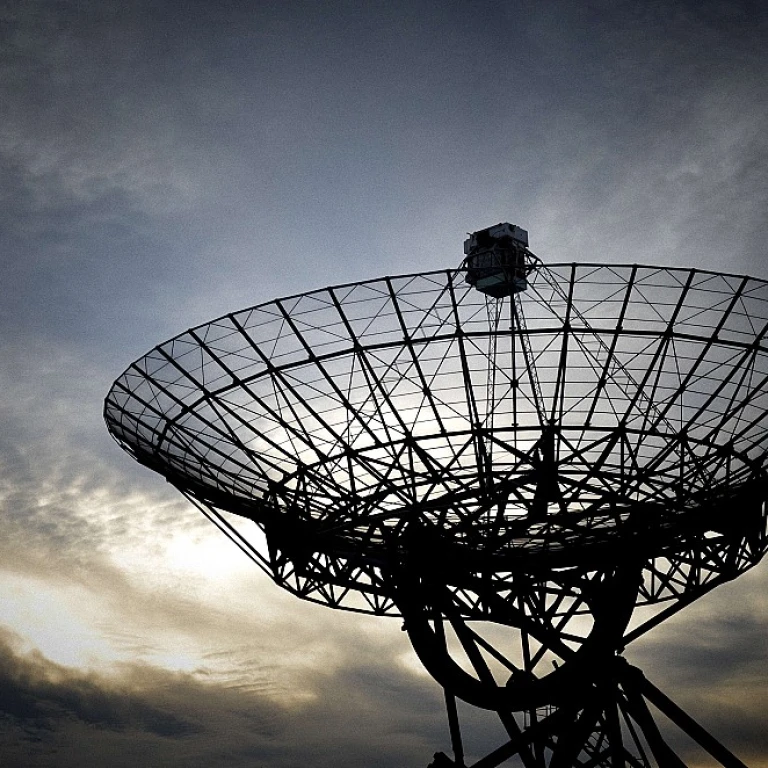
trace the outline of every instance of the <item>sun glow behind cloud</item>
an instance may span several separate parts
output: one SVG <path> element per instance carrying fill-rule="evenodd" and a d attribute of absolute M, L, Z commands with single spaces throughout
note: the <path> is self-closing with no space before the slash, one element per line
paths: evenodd
<path fill-rule="evenodd" d="M 86 668 L 98 667 L 104 670 L 123 656 L 105 640 L 101 633 L 107 607 L 99 595 L 79 585 L 59 584 L 3 571 L 0 575 L 0 589 L 3 595 L 3 620 L 23 636 L 29 644 L 57 664 Z"/>

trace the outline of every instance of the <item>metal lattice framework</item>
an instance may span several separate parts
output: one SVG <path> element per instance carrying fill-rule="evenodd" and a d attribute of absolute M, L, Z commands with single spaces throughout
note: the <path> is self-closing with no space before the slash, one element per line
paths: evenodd
<path fill-rule="evenodd" d="M 403 617 L 410 639 L 428 670 L 445 688 L 456 765 L 465 764 L 454 698 L 498 712 L 511 740 L 475 765 L 488 768 L 516 755 L 530 768 L 546 765 L 643 765 L 672 763 L 645 705 L 646 698 L 684 727 L 641 674 L 615 659 L 624 646 L 697 597 L 755 564 L 766 551 L 766 457 L 768 433 L 768 282 L 688 269 L 560 263 L 532 271 L 526 292 L 494 299 L 467 286 L 462 269 L 391 277 L 315 291 L 233 313 L 174 337 L 131 365 L 112 387 L 105 404 L 107 426 L 124 449 L 179 488 L 279 584 L 302 598 L 349 610 Z M 582 691 L 579 706 L 566 703 L 574 690 Z M 734 764 L 706 744 L 725 766 Z"/>

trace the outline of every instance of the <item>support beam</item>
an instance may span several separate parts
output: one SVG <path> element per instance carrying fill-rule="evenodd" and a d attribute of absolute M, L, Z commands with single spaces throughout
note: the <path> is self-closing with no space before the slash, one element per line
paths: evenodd
<path fill-rule="evenodd" d="M 716 739 L 689 715 L 685 712 L 647 679 L 641 670 L 635 667 L 628 665 L 634 683 L 638 688 L 641 694 L 664 714 L 685 733 L 693 739 L 725 768 L 746 768 L 748 767 Z"/>

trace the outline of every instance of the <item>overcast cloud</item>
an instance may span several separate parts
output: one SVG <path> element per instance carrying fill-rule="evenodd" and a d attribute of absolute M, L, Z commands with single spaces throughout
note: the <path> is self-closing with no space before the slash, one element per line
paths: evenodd
<path fill-rule="evenodd" d="M 501 2 L 358 1 L 255 3 L 72 1 L 27 0 L 0 5 L 0 355 L 0 750 L 8 766 L 259 766 L 275 768 L 426 765 L 434 751 L 449 748 L 440 690 L 419 668 L 397 621 L 348 615 L 301 603 L 273 585 L 222 539 L 173 489 L 122 454 L 108 436 L 100 414 L 107 389 L 128 363 L 162 340 L 224 312 L 328 284 L 458 265 L 464 232 L 507 220 L 529 229 L 532 249 L 546 261 L 648 262 L 768 276 L 764 237 L 768 220 L 768 13 L 759 2 Z M 761 565 L 746 577 L 713 593 L 631 648 L 627 656 L 752 766 L 768 765 L 767 574 Z M 468 713 L 477 754 L 499 735 L 483 717 Z"/>

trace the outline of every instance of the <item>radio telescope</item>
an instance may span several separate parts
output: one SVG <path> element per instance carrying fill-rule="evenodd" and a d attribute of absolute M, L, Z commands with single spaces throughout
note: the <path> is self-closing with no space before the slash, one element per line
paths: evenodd
<path fill-rule="evenodd" d="M 529 768 L 572 766 L 681 766 L 685 764 L 659 729 L 685 734 L 723 767 L 744 765 L 621 656 L 626 646 L 698 598 L 756 565 L 766 551 L 766 451 L 768 447 L 768 282 L 693 269 L 577 263 L 543 264 L 528 248 L 527 231 L 504 223 L 469 235 L 460 267 L 330 287 L 233 312 L 160 344 L 121 374 L 106 397 L 105 418 L 111 434 L 130 455 L 171 482 L 282 587 L 303 599 L 350 611 L 400 618 L 420 661 L 444 690 L 452 754 L 436 753 L 432 766 L 468 765 L 457 700 L 497 714 L 506 734 L 496 749 L 470 763 L 477 768 L 516 763 Z"/>

